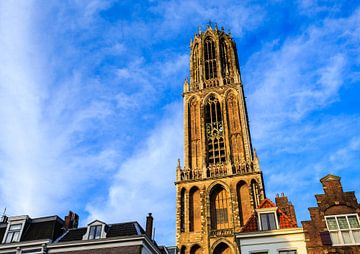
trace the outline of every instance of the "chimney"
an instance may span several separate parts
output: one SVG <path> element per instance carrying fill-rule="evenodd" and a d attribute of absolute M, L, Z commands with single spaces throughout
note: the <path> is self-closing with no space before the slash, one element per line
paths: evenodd
<path fill-rule="evenodd" d="M 289 203 L 288 197 L 283 194 L 285 193 L 281 193 L 281 195 L 277 194 L 275 200 L 277 208 L 278 207 L 289 217 L 290 217 L 295 224 L 297 224 L 297 222 L 295 210 L 293 205 L 290 201 Z"/>
<path fill-rule="evenodd" d="M 151 240 L 152 238 L 153 224 L 153 220 L 152 213 L 149 213 L 147 217 L 146 218 L 146 233 Z"/>
<path fill-rule="evenodd" d="M 67 229 L 77 228 L 78 227 L 79 217 L 77 214 L 71 211 L 70 210 L 67 216 L 65 216 L 65 221 L 64 228 Z"/>

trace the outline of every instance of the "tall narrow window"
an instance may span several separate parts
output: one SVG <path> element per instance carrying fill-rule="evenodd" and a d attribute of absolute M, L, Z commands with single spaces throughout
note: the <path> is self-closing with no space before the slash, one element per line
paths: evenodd
<path fill-rule="evenodd" d="M 216 62 L 215 45 L 214 41 L 210 38 L 209 37 L 205 39 L 204 47 L 204 51 L 205 71 L 205 79 L 207 80 L 212 79 L 217 77 L 216 70 Z"/>
<path fill-rule="evenodd" d="M 220 53 L 221 65 L 221 69 L 222 77 L 226 78 L 230 76 L 230 60 L 229 51 L 224 39 L 221 39 L 220 44 Z M 224 80 L 227 81 L 227 79 Z M 225 82 L 226 84 L 228 83 L 226 82 Z"/>
<path fill-rule="evenodd" d="M 215 164 L 220 163 L 225 161 L 225 155 L 224 134 L 224 130 L 223 126 L 221 109 L 219 100 L 211 95 L 206 104 L 205 109 L 205 123 L 207 143 L 207 158 L 208 164 Z"/>
<path fill-rule="evenodd" d="M 228 123 L 229 139 L 230 143 L 231 159 L 235 162 L 240 163 L 244 158 L 245 150 L 243 141 L 243 137 L 241 129 L 241 122 L 240 118 L 238 102 L 238 98 L 235 93 L 230 92 L 226 98 Z"/>
<path fill-rule="evenodd" d="M 227 192 L 223 187 L 218 185 L 214 189 L 211 194 L 210 200 L 211 204 L 211 228 L 214 229 L 224 229 L 229 228 L 228 209 L 228 197 Z"/>
<path fill-rule="evenodd" d="M 195 99 L 197 98 L 192 98 L 189 102 L 189 125 L 190 123 L 189 132 L 190 139 L 189 154 L 189 158 L 190 166 L 194 169 L 199 168 L 201 160 L 201 156 L 200 137 L 201 137 L 200 130 L 200 108 L 199 104 L 201 104 Z"/>
<path fill-rule="evenodd" d="M 192 88 L 194 89 L 198 89 L 198 84 L 200 80 L 200 75 L 199 71 L 200 61 L 198 49 L 198 44 L 196 44 L 193 49 L 192 60 L 192 70 L 193 78 L 192 82 L 191 82 L 193 86 Z"/>
<path fill-rule="evenodd" d="M 190 231 L 195 232 L 200 231 L 201 229 L 201 211 L 200 206 L 201 208 L 200 195 L 200 191 L 197 187 L 193 187 L 190 191 L 189 196 L 189 220 Z"/>
<path fill-rule="evenodd" d="M 253 208 L 255 209 L 259 206 L 260 202 L 259 197 L 259 192 L 258 185 L 255 180 L 252 180 L 251 183 L 252 194 L 253 200 Z"/>
<path fill-rule="evenodd" d="M 252 213 L 250 198 L 248 185 L 243 181 L 242 181 L 237 184 L 237 191 L 238 205 L 240 220 L 240 224 L 243 225 L 244 225 Z"/>
<path fill-rule="evenodd" d="M 185 189 L 183 189 L 181 190 L 180 201 L 180 228 L 181 232 L 184 232 L 185 230 L 185 206 L 184 208 L 185 204 Z"/>

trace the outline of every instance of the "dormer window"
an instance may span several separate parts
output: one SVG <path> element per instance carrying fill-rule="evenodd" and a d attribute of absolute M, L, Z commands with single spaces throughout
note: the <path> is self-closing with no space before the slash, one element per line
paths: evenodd
<path fill-rule="evenodd" d="M 277 207 L 273 207 L 269 208 L 262 208 L 256 209 L 256 210 L 258 216 L 258 220 L 259 230 L 274 230 L 279 229 L 279 225 L 277 215 Z"/>
<path fill-rule="evenodd" d="M 92 240 L 106 238 L 106 230 L 107 226 L 104 222 L 97 220 L 94 221 L 88 224 L 87 231 L 85 235 L 83 235 L 83 240 Z"/>
<path fill-rule="evenodd" d="M 9 227 L 5 241 L 5 243 L 9 243 L 16 242 L 20 241 L 20 233 L 22 228 L 22 224 L 12 224 L 14 225 L 10 225 L 10 227 Z"/>
<path fill-rule="evenodd" d="M 6 231 L 2 240 L 2 243 L 9 243 L 18 242 L 21 240 L 21 236 L 25 226 L 26 221 L 28 221 L 29 217 L 26 215 L 22 215 L 24 216 L 13 216 L 8 218 L 8 222 Z"/>
<path fill-rule="evenodd" d="M 89 240 L 94 239 L 100 239 L 101 237 L 102 225 L 95 225 L 97 226 L 92 226 L 91 225 L 90 230 L 88 238 Z"/>
<path fill-rule="evenodd" d="M 276 214 L 272 212 L 270 213 L 260 213 L 261 230 L 273 230 L 277 229 L 275 215 Z"/>

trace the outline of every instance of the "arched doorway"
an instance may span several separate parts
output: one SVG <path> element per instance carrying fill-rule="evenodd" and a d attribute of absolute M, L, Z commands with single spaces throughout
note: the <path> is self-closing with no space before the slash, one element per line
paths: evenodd
<path fill-rule="evenodd" d="M 197 245 L 192 246 L 190 252 L 190 254 L 202 254 L 203 252 L 202 253 L 202 249 L 199 245 L 195 244 Z"/>
<path fill-rule="evenodd" d="M 223 243 L 218 244 L 214 250 L 213 254 L 232 254 L 232 250 L 231 249 L 227 244 L 222 242 Z"/>

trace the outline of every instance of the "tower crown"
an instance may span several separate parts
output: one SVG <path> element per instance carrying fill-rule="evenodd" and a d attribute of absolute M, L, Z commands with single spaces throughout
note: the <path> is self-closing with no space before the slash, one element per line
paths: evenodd
<path fill-rule="evenodd" d="M 240 75 L 237 56 L 236 44 L 231 37 L 230 33 L 226 33 L 222 27 L 219 31 L 216 25 L 215 28 L 208 26 L 205 32 L 200 32 L 196 34 L 193 40 L 190 44 L 191 53 L 190 54 L 190 85 L 185 89 L 184 87 L 184 92 L 190 92 L 212 87 L 222 86 L 235 83 L 240 83 Z"/>

